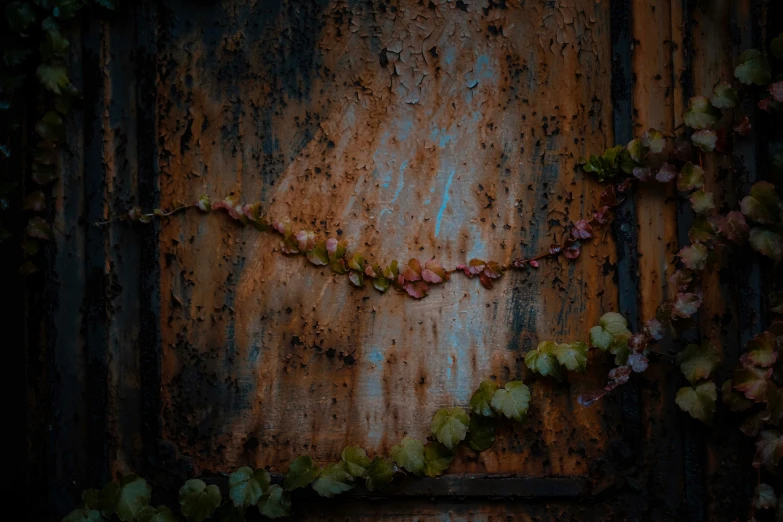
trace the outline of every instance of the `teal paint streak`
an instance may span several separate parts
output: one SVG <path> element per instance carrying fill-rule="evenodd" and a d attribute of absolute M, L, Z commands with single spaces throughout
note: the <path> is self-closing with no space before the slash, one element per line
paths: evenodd
<path fill-rule="evenodd" d="M 435 237 L 438 237 L 440 231 L 443 215 L 445 211 L 449 201 L 449 191 L 456 171 L 452 169 L 449 175 L 444 192 L 443 202 L 439 210 L 437 215 L 435 233 Z"/>

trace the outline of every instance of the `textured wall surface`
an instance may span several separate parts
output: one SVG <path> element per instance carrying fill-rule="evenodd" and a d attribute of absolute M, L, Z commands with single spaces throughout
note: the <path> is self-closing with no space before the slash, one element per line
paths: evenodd
<path fill-rule="evenodd" d="M 130 470 L 140 470 L 166 493 L 193 474 L 214 477 L 247 463 L 281 471 L 295 455 L 309 454 L 322 464 L 336 458 L 347 443 L 385 452 L 405 434 L 425 438 L 432 413 L 443 406 L 464 405 L 482 379 L 526 379 L 533 392 L 530 414 L 523 427 L 504 428 L 494 448 L 479 455 L 463 448 L 446 478 L 405 484 L 393 500 L 325 503 L 311 499 L 302 516 L 309 519 L 474 520 L 729 520 L 744 515 L 747 491 L 732 485 L 738 473 L 750 472 L 739 437 L 715 440 L 672 406 L 679 379 L 665 359 L 620 392 L 587 409 L 575 403 L 579 393 L 602 385 L 609 361 L 599 355 L 590 360 L 589 372 L 560 383 L 528 376 L 522 358 L 542 340 L 581 340 L 604 311 L 622 311 L 637 325 L 669 292 L 667 278 L 690 218 L 672 193 L 649 193 L 624 206 L 611 232 L 585 248 L 579 262 L 545 261 L 538 271 L 508 273 L 489 291 L 460 275 L 419 302 L 399 294 L 352 289 L 346 280 L 282 254 L 275 236 L 237 227 L 222 215 L 183 214 L 143 229 L 119 222 L 100 229 L 89 224 L 134 205 L 168 207 L 206 195 L 262 202 L 269 214 L 341 239 L 377 262 L 436 257 L 450 268 L 475 256 L 504 262 L 545 251 L 570 225 L 596 207 L 600 186 L 575 169 L 576 160 L 655 126 L 670 132 L 679 124 L 683 103 L 730 73 L 739 51 L 763 38 L 764 2 L 717 0 L 704 8 L 672 0 L 456 0 L 257 0 L 126 2 L 117 14 L 93 16 L 74 32 L 70 66 L 86 100 L 70 121 L 55 214 L 59 236 L 45 295 L 53 312 L 39 341 L 42 383 L 30 389 L 41 430 L 29 443 L 47 456 L 31 459 L 31 476 L 43 477 L 47 497 L 37 508 L 58 515 L 74 504 L 77 492 Z M 717 277 L 706 286 L 710 298 L 702 326 L 730 353 L 758 327 L 759 294 L 723 286 Z M 755 175 L 755 150 L 738 150 L 734 159 L 744 176 L 715 189 L 728 205 Z M 746 271 L 751 290 L 759 277 L 752 267 Z M 709 166 L 715 184 L 721 166 Z"/>

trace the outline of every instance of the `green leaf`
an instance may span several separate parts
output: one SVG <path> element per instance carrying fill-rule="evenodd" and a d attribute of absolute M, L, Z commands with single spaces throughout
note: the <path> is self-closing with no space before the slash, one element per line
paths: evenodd
<path fill-rule="evenodd" d="M 628 329 L 626 319 L 620 314 L 613 312 L 607 312 L 599 320 L 599 325 L 590 329 L 590 341 L 593 346 L 605 351 L 608 350 L 613 354 L 617 356 L 618 364 L 624 364 L 628 354 L 628 342 L 633 334 Z"/>
<path fill-rule="evenodd" d="M 258 469 L 254 470 L 246 466 L 240 468 L 229 476 L 229 497 L 237 508 L 246 508 L 252 505 L 256 505 L 260 498 L 266 491 L 269 487 L 271 483 L 271 478 L 268 472 L 264 469 Z"/>
<path fill-rule="evenodd" d="M 683 374 L 690 383 L 693 384 L 700 380 L 708 378 L 710 374 L 719 364 L 721 359 L 720 355 L 714 345 L 708 341 L 704 341 L 701 345 L 691 344 L 678 354 L 677 361 Z"/>
<path fill-rule="evenodd" d="M 689 162 L 682 167 L 682 168 L 678 175 L 677 186 L 678 190 L 682 192 L 688 192 L 692 190 L 702 188 L 704 184 L 705 176 L 702 168 Z"/>
<path fill-rule="evenodd" d="M 613 340 L 612 335 L 600 326 L 594 326 L 589 330 L 590 340 L 591 345 L 604 351 L 606 351 L 610 346 Z"/>
<path fill-rule="evenodd" d="M 65 136 L 62 118 L 56 111 L 48 111 L 35 125 L 36 132 L 40 136 L 42 140 L 63 141 Z"/>
<path fill-rule="evenodd" d="M 555 353 L 557 347 L 557 343 L 550 341 L 544 341 L 539 344 L 537 348 L 526 353 L 525 358 L 525 364 L 528 369 L 543 376 L 551 376 L 558 380 L 562 380 L 563 375 L 562 369 Z"/>
<path fill-rule="evenodd" d="M 299 456 L 293 460 L 290 464 L 283 482 L 283 487 L 289 491 L 299 488 L 305 487 L 318 477 L 321 472 L 321 468 L 315 465 L 311 457 L 307 456 Z"/>
<path fill-rule="evenodd" d="M 714 131 L 706 129 L 702 129 L 693 133 L 691 139 L 694 145 L 704 152 L 710 152 L 714 151 L 717 145 L 718 139 L 717 133 Z"/>
<path fill-rule="evenodd" d="M 396 470 L 392 461 L 386 457 L 376 456 L 373 460 L 367 473 L 366 484 L 368 491 L 385 490 L 392 481 L 394 474 Z"/>
<path fill-rule="evenodd" d="M 709 252 L 706 246 L 700 243 L 695 243 L 681 249 L 678 255 L 685 267 L 691 270 L 700 271 L 706 268 L 707 261 Z"/>
<path fill-rule="evenodd" d="M 346 464 L 343 460 L 337 463 L 331 463 L 326 466 L 312 484 L 313 489 L 321 496 L 327 498 L 331 498 L 338 494 L 342 493 L 351 489 L 356 486 L 353 482 L 354 478 L 351 474 L 346 471 Z"/>
<path fill-rule="evenodd" d="M 472 394 L 469 405 L 471 411 L 478 415 L 489 417 L 494 416 L 494 412 L 491 407 L 491 402 L 495 392 L 497 389 L 497 385 L 492 381 L 482 381 L 478 389 Z"/>
<path fill-rule="evenodd" d="M 84 507 L 89 510 L 101 510 L 100 491 L 96 489 L 87 489 L 82 492 L 81 498 L 82 498 Z"/>
<path fill-rule="evenodd" d="M 736 107 L 739 102 L 739 96 L 736 90 L 728 82 L 721 82 L 715 86 L 712 97 L 710 99 L 711 104 L 715 107 L 721 109 L 728 109 Z"/>
<path fill-rule="evenodd" d="M 322 239 L 320 239 L 315 242 L 314 248 L 306 253 L 307 258 L 310 263 L 317 266 L 325 266 L 329 264 L 329 260 L 328 253 L 326 249 L 326 242 Z"/>
<path fill-rule="evenodd" d="M 31 24 L 36 21 L 35 12 L 32 4 L 28 2 L 13 1 L 8 4 L 5 9 L 5 13 L 6 19 L 11 30 L 17 33 L 21 33 L 28 29 Z"/>
<path fill-rule="evenodd" d="M 487 450 L 494 444 L 495 438 L 496 423 L 495 419 L 488 417 L 474 414 L 470 416 L 469 430 L 466 441 L 473 450 L 479 452 Z"/>
<path fill-rule="evenodd" d="M 101 491 L 99 500 L 101 513 L 104 517 L 109 518 L 114 514 L 118 497 L 120 493 L 120 485 L 113 482 L 105 484 Z"/>
<path fill-rule="evenodd" d="M 123 477 L 120 486 L 120 490 L 116 502 L 114 511 L 122 522 L 131 522 L 136 520 L 142 509 L 148 505 L 151 497 L 151 488 L 145 479 L 132 474 Z"/>
<path fill-rule="evenodd" d="M 783 236 L 772 230 L 759 227 L 755 227 L 750 230 L 749 242 L 753 249 L 759 253 L 776 261 L 779 262 L 783 259 Z"/>
<path fill-rule="evenodd" d="M 190 479 L 179 489 L 179 500 L 181 512 L 189 522 L 202 522 L 207 519 L 210 518 L 221 502 L 222 497 L 219 488 L 215 485 L 206 485 L 201 479 Z"/>
<path fill-rule="evenodd" d="M 751 187 L 749 195 L 742 199 L 740 206 L 743 214 L 750 219 L 760 224 L 771 225 L 776 223 L 780 220 L 781 214 L 781 203 L 774 186 L 770 183 L 765 181 L 761 181 L 756 183 Z"/>
<path fill-rule="evenodd" d="M 38 66 L 36 73 L 42 85 L 50 91 L 56 94 L 61 94 L 63 91 L 70 83 L 66 66 L 61 64 L 42 64 Z"/>
<path fill-rule="evenodd" d="M 271 485 L 267 493 L 260 499 L 258 504 L 259 512 L 264 516 L 271 519 L 275 519 L 290 516 L 291 503 L 290 498 L 290 494 L 278 485 Z"/>
<path fill-rule="evenodd" d="M 694 219 L 691 227 L 688 233 L 688 237 L 691 242 L 706 242 L 713 239 L 715 236 L 716 229 L 712 222 L 705 215 L 697 215 Z"/>
<path fill-rule="evenodd" d="M 62 522 L 105 522 L 99 511 L 86 509 L 75 509 L 65 516 L 62 520 Z"/>
<path fill-rule="evenodd" d="M 715 384 L 710 381 L 696 385 L 695 387 L 683 387 L 676 394 L 675 401 L 678 406 L 692 417 L 710 425 L 716 408 L 717 393 Z"/>
<path fill-rule="evenodd" d="M 709 99 L 704 96 L 695 96 L 690 98 L 688 106 L 683 115 L 684 123 L 688 126 L 695 129 L 704 129 L 710 127 L 716 123 L 720 117 L 720 112 L 711 104 Z"/>
<path fill-rule="evenodd" d="M 712 213 L 716 208 L 713 193 L 699 190 L 692 193 L 690 199 L 692 207 L 695 213 L 699 215 L 704 215 Z"/>
<path fill-rule="evenodd" d="M 761 482 L 756 488 L 754 500 L 755 507 L 758 509 L 770 509 L 776 507 L 777 499 L 774 490 L 770 485 Z"/>
<path fill-rule="evenodd" d="M 554 352 L 558 362 L 568 370 L 573 371 L 584 372 L 586 367 L 588 348 L 585 342 L 577 341 L 572 343 L 565 343 L 557 344 Z"/>
<path fill-rule="evenodd" d="M 642 135 L 641 142 L 644 146 L 648 148 L 651 153 L 655 154 L 659 154 L 663 152 L 666 146 L 666 138 L 660 131 L 651 128 Z"/>
<path fill-rule="evenodd" d="M 419 440 L 406 436 L 399 444 L 392 447 L 390 453 L 392 458 L 399 467 L 403 468 L 416 476 L 421 477 L 425 470 L 424 447 Z"/>
<path fill-rule="evenodd" d="M 160 505 L 157 509 L 151 506 L 146 506 L 142 510 L 137 518 L 138 522 L 177 522 L 177 518 L 171 510 L 164 505 Z"/>
<path fill-rule="evenodd" d="M 439 441 L 449 449 L 454 449 L 466 437 L 469 423 L 469 416 L 462 408 L 456 407 L 444 408 L 435 413 L 431 422 L 431 431 Z"/>
<path fill-rule="evenodd" d="M 783 32 L 776 37 L 772 39 L 770 44 L 772 55 L 777 59 L 783 59 Z"/>
<path fill-rule="evenodd" d="M 40 52 L 43 60 L 47 60 L 53 57 L 66 57 L 70 46 L 70 42 L 60 34 L 59 25 L 51 18 L 44 20 L 44 27 L 43 38 L 40 45 Z"/>
<path fill-rule="evenodd" d="M 369 469 L 371 465 L 371 461 L 367 455 L 366 451 L 362 448 L 358 446 L 348 446 L 343 449 L 341 456 L 342 460 L 345 464 L 345 470 L 354 477 L 366 477 Z"/>
<path fill-rule="evenodd" d="M 741 360 L 743 366 L 751 365 L 766 368 L 772 367 L 778 359 L 777 344 L 776 337 L 770 332 L 766 331 L 757 335 L 746 344 L 746 352 L 742 355 Z"/>
<path fill-rule="evenodd" d="M 618 160 L 620 155 L 626 148 L 622 146 L 617 146 L 606 150 L 602 156 L 591 155 L 589 159 L 581 158 L 578 163 L 582 166 L 584 171 L 590 173 L 594 173 L 599 181 L 603 181 L 616 175 L 618 170 Z"/>
<path fill-rule="evenodd" d="M 765 85 L 771 82 L 771 71 L 770 66 L 766 58 L 759 50 L 753 49 L 747 49 L 740 57 L 740 63 L 735 69 L 735 77 L 744 84 L 749 85 L 753 84 L 758 85 Z"/>
<path fill-rule="evenodd" d="M 502 414 L 506 417 L 521 422 L 522 418 L 528 411 L 531 396 L 529 388 L 521 381 L 509 381 L 502 389 L 498 389 L 495 393 L 492 400 L 492 407 L 498 412 Z"/>
<path fill-rule="evenodd" d="M 424 460 L 425 458 L 424 473 L 430 477 L 436 477 L 440 475 L 446 470 L 453 460 L 454 456 L 454 452 L 442 444 L 433 442 L 427 444 L 424 448 Z"/>

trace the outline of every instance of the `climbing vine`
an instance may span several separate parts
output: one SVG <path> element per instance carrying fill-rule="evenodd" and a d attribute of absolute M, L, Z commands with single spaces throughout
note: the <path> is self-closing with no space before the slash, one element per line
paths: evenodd
<path fill-rule="evenodd" d="M 783 203 L 774 184 L 763 180 L 755 183 L 736 209 L 718 209 L 713 194 L 705 189 L 704 156 L 729 152 L 735 143 L 748 139 L 757 122 L 779 129 L 783 98 L 783 33 L 772 40 L 769 49 L 744 51 L 732 81 L 719 82 L 711 92 L 691 98 L 683 115 L 683 128 L 670 135 L 653 128 L 629 142 L 579 160 L 583 171 L 606 185 L 592 214 L 571 224 L 563 238 L 535 257 L 517 259 L 507 265 L 475 258 L 449 269 L 433 258 L 373 263 L 342 239 L 322 237 L 283 218 L 265 215 L 259 203 L 242 203 L 237 194 L 213 200 L 206 195 L 175 208 L 145 210 L 135 207 L 95 225 L 100 226 L 116 220 L 145 224 L 183 211 L 224 212 L 237 224 L 280 236 L 278 250 L 286 256 L 304 256 L 311 265 L 344 277 L 356 288 L 370 286 L 384 294 L 391 289 L 416 299 L 425 298 L 432 287 L 447 283 L 455 273 L 476 279 L 488 289 L 509 270 L 536 270 L 542 262 L 561 256 L 574 262 L 583 248 L 613 221 L 613 212 L 632 191 L 633 185 L 672 184 L 690 204 L 694 217 L 687 243 L 677 254 L 678 269 L 669 278 L 677 293 L 662 303 L 638 332 L 632 332 L 626 319 L 616 312 L 606 312 L 581 340 L 544 341 L 524 356 L 527 369 L 543 378 L 566 379 L 568 372 L 585 372 L 590 351 L 608 352 L 615 360 L 602 389 L 578 397 L 581 405 L 588 406 L 629 381 L 632 374 L 646 372 L 655 343 L 667 338 L 679 339 L 682 331 L 692 326 L 703 301 L 701 275 L 727 262 L 727 251 L 749 249 L 767 260 L 770 280 L 777 276 L 783 255 Z M 241 520 L 250 508 L 271 519 L 291 514 L 291 491 L 310 487 L 320 496 L 331 498 L 362 484 L 369 491 L 384 491 L 399 475 L 438 477 L 450 466 L 460 443 L 478 452 L 492 448 L 500 420 L 522 423 L 530 406 L 531 391 L 526 383 L 484 381 L 471 397 L 468 407 L 441 408 L 432 418 L 430 441 L 405 437 L 386 455 L 369 456 L 361 446 L 346 446 L 337 461 L 321 466 L 305 455 L 292 460 L 284 476 L 273 479 L 267 470 L 241 467 L 229 476 L 227 500 L 218 487 L 197 479 L 188 480 L 179 491 L 179 512 L 188 521 Z M 16 93 L 35 76 L 42 88 L 36 104 L 41 115 L 34 128 L 36 140 L 25 175 L 5 172 L 0 189 L 0 241 L 12 236 L 2 228 L 10 208 L 9 196 L 32 181 L 36 188 L 25 191 L 23 208 L 27 215 L 21 272 L 29 275 L 37 270 L 36 257 L 42 244 L 55 235 L 44 214 L 48 198 L 42 188 L 56 181 L 57 150 L 64 138 L 63 119 L 80 96 L 69 80 L 65 59 L 69 46 L 63 27 L 88 3 L 113 9 L 112 0 L 40 0 L 10 2 L 5 10 L 11 41 L 3 57 L 0 111 L 10 111 Z M 783 415 L 783 359 L 783 320 L 777 318 L 747 344 L 733 375 L 718 387 L 712 377 L 722 358 L 710 338 L 686 345 L 676 356 L 676 363 L 689 384 L 676 393 L 676 404 L 693 418 L 710 425 L 720 400 L 728 411 L 742 415 L 738 429 L 755 440 L 756 454 L 751 465 L 759 470 L 759 482 L 749 510 L 752 520 L 760 510 L 774 510 L 776 519 L 783 520 L 783 493 L 761 478 L 774 476 L 783 453 L 781 426 Z M 151 487 L 143 478 L 128 474 L 119 482 L 83 492 L 82 505 L 66 516 L 64 522 L 97 522 L 116 517 L 123 522 L 172 522 L 179 519 L 167 506 L 150 507 Z M 771 147 L 769 171 L 783 171 L 783 149 Z M 738 115 L 745 99 L 758 107 L 754 114 Z M 0 144 L 0 156 L 8 159 L 14 152 L 8 144 Z M 783 315 L 783 302 L 774 301 L 770 313 Z"/>

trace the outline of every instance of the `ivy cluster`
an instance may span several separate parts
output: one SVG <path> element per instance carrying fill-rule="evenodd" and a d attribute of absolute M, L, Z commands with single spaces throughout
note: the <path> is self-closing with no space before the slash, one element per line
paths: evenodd
<path fill-rule="evenodd" d="M 9 240 L 13 235 L 4 227 L 16 205 L 13 200 L 19 192 L 24 193 L 23 210 L 27 215 L 22 244 L 23 256 L 20 272 L 26 275 L 39 271 L 36 259 L 43 243 L 53 239 L 54 235 L 52 227 L 45 215 L 47 200 L 44 189 L 57 180 L 57 165 L 61 146 L 65 138 L 63 120 L 80 98 L 80 93 L 71 82 L 65 60 L 71 45 L 66 35 L 67 27 L 84 7 L 92 4 L 110 9 L 115 9 L 115 0 L 48 0 L 20 1 L 8 2 L 4 10 L 9 33 L 5 35 L 3 59 L 0 69 L 0 115 L 13 111 L 24 112 L 24 106 L 16 106 L 31 100 L 19 95 L 23 88 L 27 96 L 35 92 L 35 103 L 43 113 L 34 126 L 34 146 L 29 158 L 29 178 L 21 171 L 5 168 L 0 179 L 0 242 Z M 0 158 L 8 163 L 13 154 L 25 154 L 22 150 L 12 150 L 8 142 L 0 145 Z M 22 129 L 18 119 L 8 118 L 6 131 L 9 138 L 19 133 Z M 29 89 L 32 83 L 37 80 L 38 89 Z"/>
<path fill-rule="evenodd" d="M 614 312 L 605 313 L 589 332 L 589 340 L 563 343 L 545 340 L 525 355 L 526 369 L 545 378 L 564 379 L 568 371 L 585 371 L 590 350 L 613 354 L 615 363 L 602 390 L 579 397 L 580 404 L 589 405 L 647 368 L 654 343 L 690 327 L 702 304 L 701 275 L 725 263 L 729 251 L 747 247 L 772 261 L 775 271 L 783 257 L 783 203 L 773 183 L 758 181 L 737 208 L 719 213 L 713 194 L 705 189 L 704 154 L 730 152 L 735 143 L 750 136 L 758 116 L 778 125 L 783 107 L 783 37 L 773 38 L 768 51 L 751 49 L 742 54 L 733 81 L 717 83 L 711 92 L 691 98 L 683 115 L 684 133 L 671 135 L 652 128 L 630 142 L 580 160 L 583 170 L 607 185 L 601 194 L 599 205 L 589 218 L 572 223 L 560 242 L 534 258 L 520 258 L 507 265 L 475 258 L 448 270 L 434 258 L 382 265 L 349 250 L 346 240 L 317 237 L 316 232 L 265 216 L 259 204 L 240 204 L 234 196 L 213 202 L 205 195 L 194 203 L 146 212 L 137 207 L 104 223 L 117 219 L 145 223 L 189 209 L 225 211 L 236 223 L 278 234 L 283 255 L 304 255 L 309 263 L 343 276 L 356 288 L 370 284 L 382 294 L 392 288 L 419 300 L 458 271 L 489 288 L 509 269 L 537 269 L 541 260 L 562 256 L 573 261 L 580 256 L 582 246 L 613 220 L 613 211 L 637 185 L 673 183 L 683 198 L 688 200 L 695 216 L 688 234 L 689 242 L 677 255 L 678 268 L 670 278 L 678 293 L 663 303 L 637 334 L 631 331 L 625 318 Z M 386 490 L 396 475 L 439 476 L 449 467 L 459 443 L 481 452 L 493 446 L 498 418 L 522 421 L 530 405 L 530 389 L 521 380 L 500 386 L 485 380 L 471 398 L 468 410 L 457 407 L 441 409 L 431 419 L 432 437 L 425 443 L 407 436 L 388 455 L 370 458 L 360 446 L 345 447 L 339 461 L 318 467 L 309 456 L 296 457 L 281 480 L 273 480 L 267 470 L 242 467 L 229 477 L 228 499 L 224 499 L 218 487 L 195 478 L 180 488 L 179 511 L 187 521 L 240 520 L 251 507 L 270 519 L 290 515 L 292 490 L 309 487 L 325 498 L 353 489 L 361 480 L 369 491 Z M 66 27 L 82 8 L 92 4 L 113 9 L 115 0 L 30 0 L 9 2 L 4 10 L 9 31 L 0 70 L 0 113 L 10 113 L 22 88 L 37 80 L 35 104 L 41 116 L 34 125 L 35 145 L 30 153 L 29 173 L 4 171 L 0 184 L 0 242 L 10 236 L 3 228 L 13 194 L 23 190 L 27 223 L 24 233 L 22 274 L 36 272 L 35 258 L 42 244 L 55 235 L 45 216 L 47 201 L 45 187 L 56 181 L 60 148 L 65 136 L 63 121 L 81 95 L 71 83 L 65 61 L 69 48 Z M 752 464 L 762 473 L 775 473 L 783 453 L 781 430 L 783 371 L 783 320 L 778 319 L 748 343 L 734 373 L 719 389 L 727 410 L 743 414 L 739 429 L 755 439 L 756 455 Z M 117 483 L 83 493 L 83 505 L 65 517 L 65 522 L 99 521 L 116 517 L 123 522 L 171 522 L 180 518 L 166 506 L 150 507 L 151 488 L 143 478 L 130 474 Z M 689 384 L 677 391 L 676 404 L 691 417 L 710 424 L 717 409 L 719 390 L 712 378 L 721 356 L 709 339 L 684 347 L 675 359 Z M 783 520 L 783 496 L 760 478 L 752 509 L 776 509 L 778 520 Z M 769 167 L 783 172 L 783 146 L 772 146 Z M 758 109 L 758 114 L 735 115 L 749 98 Z M 0 143 L 0 157 L 5 161 L 18 152 Z M 773 303 L 773 314 L 783 314 L 783 303 Z M 10 122 L 9 135 L 21 129 L 18 123 Z"/>
<path fill-rule="evenodd" d="M 301 488 L 312 488 L 320 497 L 330 498 L 353 489 L 362 481 L 369 492 L 387 491 L 395 476 L 406 475 L 436 477 L 444 473 L 452 462 L 458 445 L 464 443 L 477 452 L 489 449 L 494 444 L 498 418 L 505 418 L 517 423 L 522 422 L 528 411 L 531 396 L 529 387 L 520 381 L 509 381 L 501 388 L 494 381 L 484 381 L 471 397 L 468 411 L 460 407 L 446 408 L 437 411 L 431 421 L 431 435 L 426 443 L 407 435 L 390 450 L 390 456 L 376 455 L 371 459 L 363 448 L 356 446 L 344 447 L 339 461 L 320 466 L 308 455 L 296 457 L 279 480 L 275 481 L 266 469 L 242 466 L 228 477 L 228 494 L 226 499 L 216 484 L 208 485 L 200 479 L 189 479 L 179 490 L 179 512 L 187 522 L 201 522 L 210 519 L 222 522 L 242 522 L 248 509 L 256 510 L 266 518 L 275 519 L 290 516 L 292 507 L 291 492 Z M 175 522 L 180 519 L 169 507 L 162 505 L 155 507 L 150 505 L 152 489 L 145 479 L 130 473 L 120 481 L 106 484 L 101 490 L 89 489 L 82 493 L 82 505 L 64 517 L 62 522 L 103 522 L 116 516 L 121 522 Z"/>

